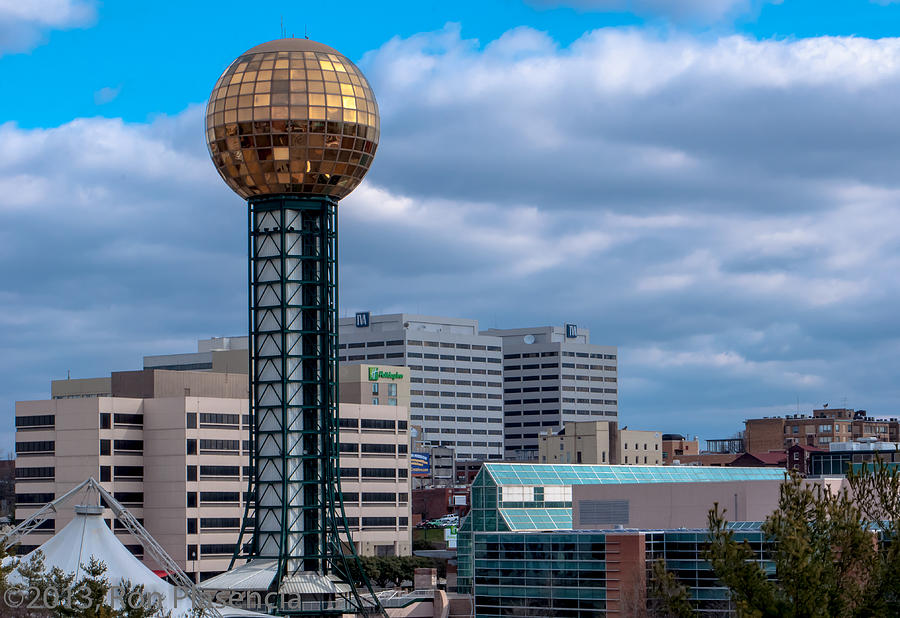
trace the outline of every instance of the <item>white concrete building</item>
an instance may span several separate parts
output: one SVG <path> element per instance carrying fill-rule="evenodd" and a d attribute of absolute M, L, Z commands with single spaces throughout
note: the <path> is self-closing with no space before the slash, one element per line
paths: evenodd
<path fill-rule="evenodd" d="M 554 326 L 514 329 L 490 329 L 480 333 L 501 339 L 503 352 L 505 456 L 509 459 L 537 460 L 538 456 L 538 442 L 540 433 L 562 429 L 565 423 L 592 420 L 618 420 L 617 347 L 591 344 L 589 330 L 569 324 L 561 327 Z"/>
<path fill-rule="evenodd" d="M 500 338 L 479 333 L 477 320 L 404 314 L 372 315 L 365 313 L 353 318 L 339 320 L 340 363 L 397 366 L 408 366 L 410 373 L 410 422 L 423 428 L 430 445 L 454 448 L 458 459 L 501 459 L 503 455 L 502 358 Z"/>
<path fill-rule="evenodd" d="M 186 572 L 201 580 L 228 568 L 244 513 L 244 499 L 250 474 L 248 387 L 247 375 L 206 371 L 147 370 L 115 373 L 104 379 L 54 381 L 52 400 L 16 402 L 16 520 L 23 520 L 91 475 L 124 504 Z M 341 405 L 342 484 L 346 512 L 357 551 L 365 555 L 408 555 L 411 551 L 410 516 L 408 407 L 345 403 Z M 71 519 L 62 513 L 27 539 L 20 553 L 42 544 Z M 400 401 L 408 401 L 409 382 L 386 378 L 370 382 L 366 373 L 365 386 L 394 384 Z M 363 392 L 352 371 L 341 373 L 349 394 Z M 123 528 L 114 530 L 139 558 L 143 552 Z M 112 515 L 107 511 L 103 517 L 112 528 Z"/>

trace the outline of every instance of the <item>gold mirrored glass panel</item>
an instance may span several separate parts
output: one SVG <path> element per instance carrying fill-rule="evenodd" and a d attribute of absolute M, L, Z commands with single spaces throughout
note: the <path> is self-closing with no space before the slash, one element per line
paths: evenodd
<path fill-rule="evenodd" d="M 282 39 L 253 48 L 233 62 L 218 80 L 207 105 L 206 132 L 210 154 L 221 176 L 232 189 L 244 198 L 273 194 L 327 195 L 339 199 L 350 193 L 361 181 L 370 166 L 378 145 L 380 130 L 377 102 L 365 77 L 350 60 L 328 47 L 305 39 Z"/>

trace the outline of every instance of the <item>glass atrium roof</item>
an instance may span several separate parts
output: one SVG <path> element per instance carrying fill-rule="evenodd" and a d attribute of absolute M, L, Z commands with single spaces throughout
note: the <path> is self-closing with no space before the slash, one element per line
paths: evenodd
<path fill-rule="evenodd" d="M 537 530 L 572 529 L 572 508 L 518 508 L 510 509 L 502 508 L 498 511 L 511 531 L 525 530 Z"/>
<path fill-rule="evenodd" d="M 784 480 L 786 471 L 782 468 L 756 467 L 665 466 L 611 465 L 520 464 L 498 463 L 485 463 L 484 467 L 497 485 L 548 486 L 562 486 L 586 484 L 618 484 L 684 482 L 715 482 L 761 480 Z"/>

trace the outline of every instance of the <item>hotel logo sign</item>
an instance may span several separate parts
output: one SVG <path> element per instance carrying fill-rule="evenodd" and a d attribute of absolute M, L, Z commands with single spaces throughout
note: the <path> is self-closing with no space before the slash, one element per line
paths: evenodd
<path fill-rule="evenodd" d="M 376 381 L 380 379 L 403 379 L 403 373 L 380 370 L 378 367 L 369 367 L 368 372 L 369 381 Z"/>

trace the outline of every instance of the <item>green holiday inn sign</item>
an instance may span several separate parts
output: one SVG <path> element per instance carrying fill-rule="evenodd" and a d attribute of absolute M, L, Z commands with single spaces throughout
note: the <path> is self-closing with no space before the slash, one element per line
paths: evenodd
<path fill-rule="evenodd" d="M 403 379 L 403 374 L 396 372 L 392 372 L 388 371 L 380 370 L 376 367 L 370 367 L 368 376 L 370 381 L 376 381 L 379 379 Z"/>

